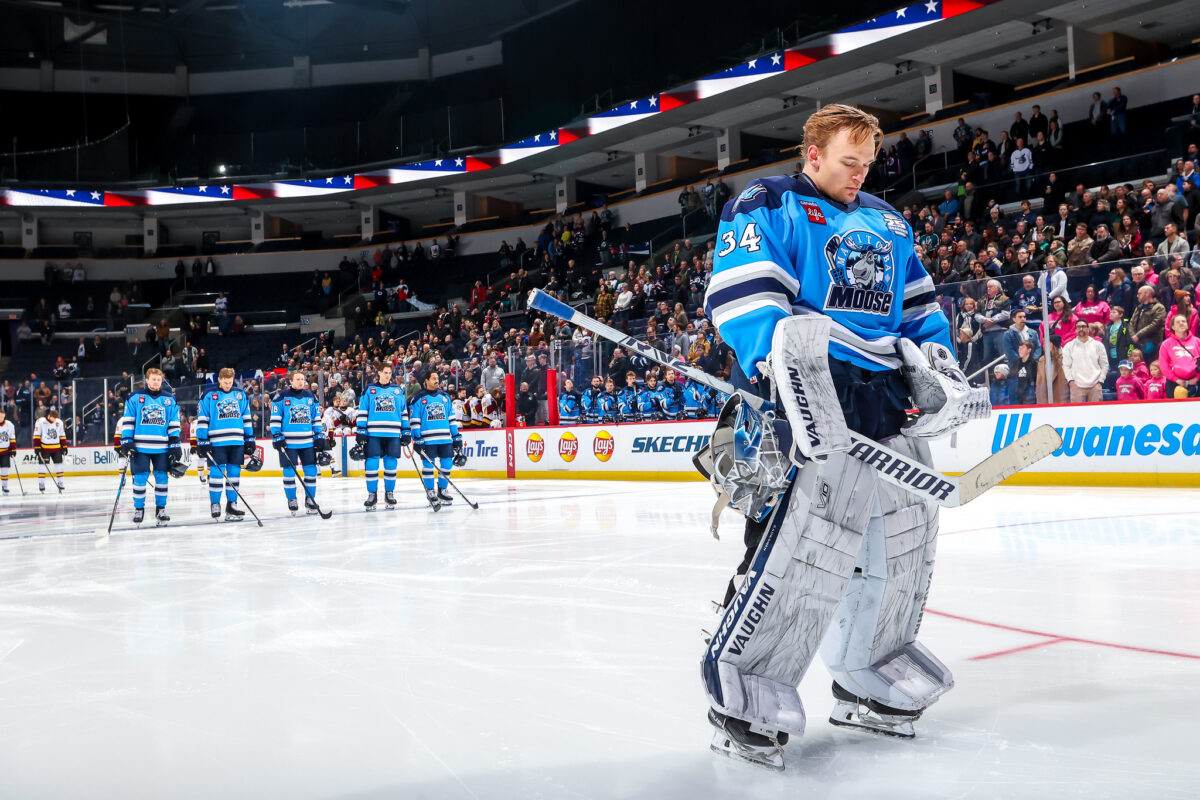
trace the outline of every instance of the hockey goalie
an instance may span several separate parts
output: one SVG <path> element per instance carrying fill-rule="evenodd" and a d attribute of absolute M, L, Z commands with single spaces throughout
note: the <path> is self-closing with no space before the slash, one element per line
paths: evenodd
<path fill-rule="evenodd" d="M 722 210 L 713 274 L 706 296 L 706 311 L 737 355 L 739 392 L 723 406 L 704 467 L 721 495 L 720 507 L 733 506 L 746 517 L 746 555 L 727 588 L 718 623 L 701 662 L 716 753 L 782 770 L 784 744 L 804 733 L 806 716 L 796 690 L 818 650 L 834 679 L 832 724 L 909 739 L 921 714 L 954 685 L 951 672 L 917 637 L 933 567 L 938 520 L 936 503 L 881 479 L 877 469 L 849 455 L 851 430 L 929 466 L 928 439 L 946 435 L 969 420 L 990 415 L 987 390 L 970 388 L 954 357 L 947 320 L 935 299 L 934 285 L 913 251 L 913 230 L 895 208 L 860 190 L 883 137 L 876 118 L 856 108 L 834 104 L 822 108 L 805 123 L 801 175 L 754 180 Z"/>

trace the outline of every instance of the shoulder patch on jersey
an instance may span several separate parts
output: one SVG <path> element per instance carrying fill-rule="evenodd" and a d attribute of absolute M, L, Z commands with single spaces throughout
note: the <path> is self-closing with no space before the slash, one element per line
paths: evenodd
<path fill-rule="evenodd" d="M 371 387 L 370 389 L 370 393 L 372 394 L 376 394 L 376 389 L 375 387 Z"/>
<path fill-rule="evenodd" d="M 727 203 L 721 214 L 722 221 L 731 221 L 735 215 L 752 211 L 759 208 L 779 208 L 782 204 L 782 194 L 791 191 L 795 181 L 788 176 L 773 176 L 757 179 L 748 184 L 737 196 Z"/>
<path fill-rule="evenodd" d="M 804 210 L 810 223 L 824 225 L 826 224 L 826 220 L 822 210 L 819 205 L 811 201 L 801 200 L 800 204 Z"/>
<path fill-rule="evenodd" d="M 884 316 L 890 313 L 894 300 L 894 293 L 891 289 L 896 271 L 892 243 L 873 231 L 856 229 L 841 235 L 834 235 L 826 243 L 824 250 L 830 269 L 831 282 L 825 301 L 825 309 L 866 313 Z"/>
<path fill-rule="evenodd" d="M 767 191 L 766 187 L 757 183 L 752 183 L 739 194 L 738 199 L 739 202 L 748 202 L 760 194 Z"/>
<path fill-rule="evenodd" d="M 884 211 L 882 215 L 886 227 L 894 234 L 903 238 L 909 238 L 909 231 L 907 223 L 902 216 L 897 213 L 889 211 Z"/>

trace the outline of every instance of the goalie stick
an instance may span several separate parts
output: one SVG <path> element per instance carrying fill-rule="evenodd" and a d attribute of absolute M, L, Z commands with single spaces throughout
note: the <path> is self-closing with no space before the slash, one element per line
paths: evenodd
<path fill-rule="evenodd" d="M 958 477 L 944 475 L 912 458 L 851 431 L 849 455 L 874 468 L 883 480 L 947 507 L 956 507 L 969 502 L 1013 475 L 1054 452 L 1063 443 L 1060 435 L 1051 425 L 1043 425 L 990 456 Z M 702 384 L 727 394 L 737 393 L 737 388 L 682 361 L 671 357 L 576 310 L 538 289 L 533 289 L 529 296 L 528 307 L 559 317 Z M 742 393 L 755 408 L 761 408 L 764 399 Z"/>

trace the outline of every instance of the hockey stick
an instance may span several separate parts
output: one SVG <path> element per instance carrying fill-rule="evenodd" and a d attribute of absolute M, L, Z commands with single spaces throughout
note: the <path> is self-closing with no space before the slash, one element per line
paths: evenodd
<path fill-rule="evenodd" d="M 115 519 L 115 515 L 123 488 L 126 482 L 127 470 L 128 472 L 129 459 L 125 457 L 120 476 L 120 481 L 111 512 L 105 536 L 111 535 L 111 530 Z"/>
<path fill-rule="evenodd" d="M 287 462 L 293 471 L 305 494 L 306 498 L 312 502 L 319 515 L 323 520 L 327 520 L 331 518 L 333 512 L 322 510 L 307 486 L 302 472 L 298 470 L 295 463 L 287 453 L 287 447 L 277 450 Z"/>
<path fill-rule="evenodd" d="M 876 469 L 883 480 L 944 506 L 955 507 L 967 503 L 1004 480 L 1054 452 L 1062 443 L 1061 435 L 1051 425 L 1043 425 L 990 456 L 959 477 L 946 476 L 912 458 L 850 431 L 851 446 L 847 454 Z M 529 307 L 559 317 L 620 345 L 704 385 L 730 395 L 738 391 L 736 387 L 655 349 L 575 310 L 538 289 L 534 289 L 529 296 Z M 755 407 L 761 407 L 762 399 L 742 393 Z"/>
<path fill-rule="evenodd" d="M 10 460 L 11 460 L 13 470 L 17 477 L 19 487 L 23 497 L 28 495 L 27 494 L 23 487 L 23 480 L 22 480 L 18 465 L 18 460 L 14 450 Z"/>
<path fill-rule="evenodd" d="M 45 466 L 47 473 L 56 487 L 60 495 L 64 492 L 63 488 L 59 483 L 46 459 L 42 455 L 40 448 L 34 448 L 43 466 Z"/>
<path fill-rule="evenodd" d="M 259 527 L 263 527 L 262 521 L 245 500 L 238 487 L 230 483 L 230 477 L 226 470 L 221 470 L 222 477 L 226 486 L 232 488 L 237 498 L 246 508 L 255 519 Z M 212 467 L 219 467 L 212 458 L 210 454 L 206 452 L 204 457 L 210 466 L 209 473 L 209 482 L 212 478 Z"/>

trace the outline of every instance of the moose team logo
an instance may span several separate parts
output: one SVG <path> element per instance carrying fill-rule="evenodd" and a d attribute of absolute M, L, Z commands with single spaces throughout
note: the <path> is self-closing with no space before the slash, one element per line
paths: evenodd
<path fill-rule="evenodd" d="M 239 402 L 234 399 L 226 399 L 224 400 L 219 400 L 217 404 L 217 420 L 223 420 L 240 419 L 242 415 Z"/>
<path fill-rule="evenodd" d="M 301 425 L 309 425 L 312 421 L 308 405 L 298 405 L 290 408 L 289 419 L 290 423 Z"/>
<path fill-rule="evenodd" d="M 888 315 L 895 299 L 891 288 L 896 270 L 892 244 L 873 232 L 859 229 L 850 231 L 844 235 L 833 235 L 826 244 L 825 252 L 830 268 L 829 273 L 832 280 L 825 303 L 825 309 Z"/>
<path fill-rule="evenodd" d="M 396 409 L 395 406 L 395 397 L 390 394 L 381 394 L 376 397 L 375 402 L 375 410 L 382 413 L 394 413 Z"/>
<path fill-rule="evenodd" d="M 162 407 L 155 405 L 148 405 L 141 408 L 140 420 L 141 424 L 147 426 L 162 426 L 166 425 L 166 414 Z"/>

